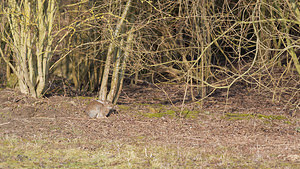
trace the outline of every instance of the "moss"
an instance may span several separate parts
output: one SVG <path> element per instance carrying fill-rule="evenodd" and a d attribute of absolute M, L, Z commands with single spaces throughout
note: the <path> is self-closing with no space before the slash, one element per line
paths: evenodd
<path fill-rule="evenodd" d="M 130 106 L 122 105 L 117 105 L 118 107 L 118 109 L 123 110 L 130 110 Z"/>
<path fill-rule="evenodd" d="M 255 116 L 261 119 L 277 120 L 281 120 L 288 119 L 286 117 L 278 115 L 279 116 L 273 115 L 266 115 L 258 114 Z"/>
<path fill-rule="evenodd" d="M 152 118 L 155 117 L 160 118 L 164 116 L 166 114 L 162 113 L 143 113 L 144 116 Z"/>
<path fill-rule="evenodd" d="M 172 110 L 166 110 L 165 113 L 169 115 L 175 116 L 176 115 L 176 111 Z"/>
<path fill-rule="evenodd" d="M 75 96 L 77 97 L 72 97 L 80 100 L 92 99 L 96 99 L 93 97 L 89 97 L 79 96 Z"/>
<path fill-rule="evenodd" d="M 289 121 L 288 121 L 283 122 L 290 125 L 293 124 Z"/>
<path fill-rule="evenodd" d="M 145 106 L 146 110 L 147 111 L 140 112 L 137 114 L 144 116 L 144 117 L 155 118 L 159 118 L 167 116 L 172 118 L 176 117 L 193 118 L 197 118 L 201 112 L 200 111 L 196 111 L 184 110 L 181 112 L 177 110 L 170 109 L 170 107 L 162 104 L 146 104 L 138 103 L 136 104 Z M 209 112 L 208 113 L 209 115 Z"/>
<path fill-rule="evenodd" d="M 226 113 L 225 116 L 226 119 L 231 120 L 238 120 L 249 119 L 253 117 L 253 115 L 251 114 L 247 114 L 233 113 Z"/>
<path fill-rule="evenodd" d="M 225 116 L 226 119 L 231 120 L 239 120 L 255 118 L 266 120 L 283 120 L 287 119 L 286 117 L 278 115 L 269 115 L 257 114 L 253 114 L 237 113 L 226 113 Z"/>
<path fill-rule="evenodd" d="M 171 110 L 167 110 L 156 108 L 155 110 L 152 106 L 152 108 L 149 108 L 149 112 L 145 113 L 146 112 L 140 112 L 139 114 L 146 117 L 153 118 L 159 118 L 167 116 L 173 118 L 177 117 L 180 113 L 179 111 Z M 193 111 L 185 110 L 181 113 L 181 117 L 190 118 L 197 118 L 199 113 L 198 111 Z"/>
<path fill-rule="evenodd" d="M 190 118 L 197 118 L 200 112 L 198 111 L 187 111 L 187 116 L 185 117 Z"/>
<path fill-rule="evenodd" d="M 146 112 L 139 112 L 139 114 L 145 117 L 154 118 L 159 118 L 167 116 L 171 117 L 175 117 L 176 116 L 176 112 L 173 110 L 165 110 L 161 108 L 157 108 L 149 107 L 148 110 L 150 111 Z"/>

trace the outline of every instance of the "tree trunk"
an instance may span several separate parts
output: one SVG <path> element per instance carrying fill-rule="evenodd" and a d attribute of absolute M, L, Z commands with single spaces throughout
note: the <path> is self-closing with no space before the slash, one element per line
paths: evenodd
<path fill-rule="evenodd" d="M 10 27 L 9 32 L 2 34 L 3 37 L 9 45 L 13 54 L 15 65 L 9 64 L 9 60 L 5 59 L 6 62 L 12 69 L 17 76 L 19 81 L 19 87 L 21 92 L 36 97 L 41 97 L 46 87 L 47 78 L 48 76 L 49 62 L 52 56 L 51 46 L 53 41 L 52 30 L 56 9 L 55 4 L 56 6 L 55 0 L 51 0 L 47 1 L 39 0 L 34 3 L 34 2 L 27 0 L 21 2 L 16 0 L 8 0 L 7 4 L 4 8 L 4 13 Z M 10 35 L 12 37 L 5 37 Z M 3 54 L 0 55 L 4 58 Z"/>
<path fill-rule="evenodd" d="M 100 88 L 99 95 L 99 99 L 104 101 L 107 100 L 107 90 L 108 78 L 111 67 L 111 63 L 113 56 L 116 44 L 115 44 L 118 40 L 116 39 L 118 36 L 121 28 L 126 17 L 128 11 L 131 4 L 131 0 L 128 0 L 122 15 L 120 20 L 116 27 L 115 31 L 112 37 L 112 41 L 109 46 L 107 55 L 105 65 Z M 111 102 L 112 102 L 112 100 L 108 100 Z"/>

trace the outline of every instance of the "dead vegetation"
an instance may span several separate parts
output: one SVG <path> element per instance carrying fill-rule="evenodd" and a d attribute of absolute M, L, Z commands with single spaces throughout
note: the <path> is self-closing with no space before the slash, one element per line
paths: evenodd
<path fill-rule="evenodd" d="M 135 86 L 125 88 L 118 104 L 119 112 L 110 116 L 106 119 L 91 119 L 82 111 L 91 98 L 54 96 L 41 99 L 34 99 L 9 89 L 1 90 L 0 98 L 1 102 L 0 109 L 1 114 L 0 123 L 1 138 L 0 163 L 0 168 L 38 168 L 42 167 L 51 168 L 96 168 L 100 167 L 109 168 L 136 168 L 140 167 L 153 168 L 197 168 L 201 167 L 218 168 L 298 168 L 300 163 L 299 148 L 300 144 L 299 133 L 299 116 L 291 116 L 282 103 L 272 103 L 272 99 L 266 100 L 266 96 L 253 93 L 243 95 L 242 102 L 239 95 L 230 95 L 228 99 L 221 96 L 212 97 L 204 103 L 204 109 L 188 101 L 182 113 L 193 114 L 184 118 L 178 117 L 176 113 L 180 112 L 180 102 L 174 105 L 165 103 L 166 96 L 155 89 L 143 86 Z M 178 86 L 163 86 L 167 92 L 178 91 Z M 160 100 L 152 99 L 159 96 Z"/>

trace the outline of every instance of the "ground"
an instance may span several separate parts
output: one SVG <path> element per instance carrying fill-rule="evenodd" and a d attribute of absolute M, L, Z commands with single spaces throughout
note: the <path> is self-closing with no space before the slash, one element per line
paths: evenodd
<path fill-rule="evenodd" d="M 0 97 L 0 168 L 300 168 L 300 139 L 299 107 L 297 107 L 297 97 L 293 97 L 290 101 L 291 104 L 277 100 L 272 100 L 272 96 L 262 92 L 240 88 L 230 91 L 228 95 L 226 91 L 220 91 L 209 97 L 202 104 L 188 99 L 182 104 L 185 86 L 175 85 L 148 86 L 142 84 L 134 86 L 130 85 L 125 87 L 118 102 L 118 112 L 104 119 L 90 119 L 83 110 L 93 97 L 87 97 L 79 96 L 69 97 L 54 95 L 39 99 L 31 98 L 11 89 L 1 89 Z M 289 96 L 282 95 L 281 100 Z"/>

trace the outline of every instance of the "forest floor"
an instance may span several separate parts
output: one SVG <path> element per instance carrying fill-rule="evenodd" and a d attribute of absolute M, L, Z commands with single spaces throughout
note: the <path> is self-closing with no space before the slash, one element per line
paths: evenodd
<path fill-rule="evenodd" d="M 55 95 L 40 99 L 36 99 L 23 95 L 13 89 L 1 89 L 0 94 L 0 168 L 300 168 L 300 116 L 299 107 L 291 107 L 286 103 L 272 100 L 272 96 L 265 93 L 238 87 L 230 91 L 228 96 L 226 91 L 220 91 L 209 97 L 203 102 L 203 106 L 188 99 L 182 104 L 185 86 L 175 85 L 171 86 L 163 85 L 156 87 L 141 85 L 125 86 L 118 102 L 118 113 L 103 119 L 91 119 L 84 112 L 85 106 L 94 98 L 81 96 L 67 97 Z M 294 97 L 292 102 L 297 104 L 297 97 Z M 280 96 L 284 99 L 290 96 Z M 169 104 L 171 99 L 174 104 Z"/>

